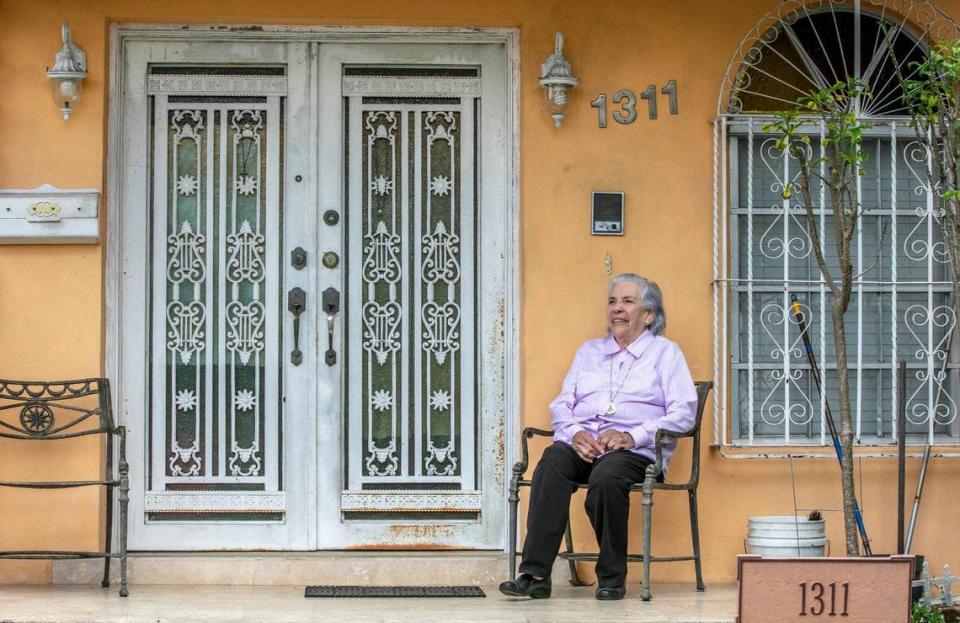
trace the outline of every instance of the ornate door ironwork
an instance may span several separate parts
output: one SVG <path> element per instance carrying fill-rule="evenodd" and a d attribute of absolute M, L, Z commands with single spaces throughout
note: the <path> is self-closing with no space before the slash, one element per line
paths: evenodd
<path fill-rule="evenodd" d="M 151 348 L 150 470 L 145 503 L 147 518 L 162 519 L 166 513 L 190 514 L 201 520 L 209 512 L 218 517 L 281 518 L 286 503 L 280 485 L 280 361 L 281 215 L 279 180 L 282 127 L 281 100 L 286 92 L 286 78 L 280 74 L 242 75 L 150 75 L 147 89 L 153 100 L 152 151 Z"/>
<path fill-rule="evenodd" d="M 477 69 L 434 69 L 404 74 L 404 69 L 346 68 L 342 81 L 346 122 L 348 256 L 354 259 L 348 279 L 348 343 L 350 350 L 346 388 L 348 475 L 341 503 L 344 512 L 387 511 L 480 511 L 475 470 L 476 349 L 475 202 L 476 120 L 481 84 Z"/>

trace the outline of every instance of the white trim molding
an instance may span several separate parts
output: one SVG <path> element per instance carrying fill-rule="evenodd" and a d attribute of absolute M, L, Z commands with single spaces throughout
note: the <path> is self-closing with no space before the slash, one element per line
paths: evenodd
<path fill-rule="evenodd" d="M 282 492 L 249 492 L 241 494 L 230 491 L 217 492 L 195 491 L 185 491 L 183 492 L 149 492 L 145 494 L 145 503 L 144 508 L 146 513 L 283 513 L 286 508 L 286 494 Z"/>
<path fill-rule="evenodd" d="M 425 490 L 421 491 L 387 492 L 383 491 L 344 491 L 341 497 L 341 508 L 343 512 L 481 512 L 481 491 L 445 491 Z"/>
<path fill-rule="evenodd" d="M 344 76 L 342 80 L 343 95 L 382 96 L 408 95 L 414 93 L 422 96 L 445 97 L 480 96 L 480 78 L 401 77 L 381 76 Z"/>
<path fill-rule="evenodd" d="M 222 96 L 234 94 L 248 96 L 282 96 L 287 94 L 287 80 L 285 76 L 221 75 L 184 75 L 170 74 L 168 75 L 152 75 L 148 77 L 147 92 L 151 95 L 161 94 Z"/>

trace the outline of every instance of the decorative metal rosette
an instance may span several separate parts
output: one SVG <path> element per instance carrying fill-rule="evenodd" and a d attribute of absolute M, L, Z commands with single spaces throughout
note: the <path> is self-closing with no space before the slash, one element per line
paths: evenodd
<path fill-rule="evenodd" d="M 20 414 L 20 422 L 24 429 L 26 431 L 33 435 L 43 435 L 50 431 L 54 423 L 54 416 L 50 407 L 42 403 L 33 402 L 24 406 Z"/>

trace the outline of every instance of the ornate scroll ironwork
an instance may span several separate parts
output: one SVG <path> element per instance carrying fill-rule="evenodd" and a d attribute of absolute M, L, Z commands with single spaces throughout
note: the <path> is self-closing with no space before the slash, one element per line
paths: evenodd
<path fill-rule="evenodd" d="M 156 226 L 164 227 L 166 243 L 163 298 L 153 304 L 165 306 L 164 345 L 166 349 L 165 432 L 165 477 L 215 484 L 221 478 L 262 477 L 264 468 L 263 441 L 267 380 L 265 368 L 268 333 L 267 251 L 280 242 L 267 233 L 276 229 L 277 216 L 268 208 L 265 176 L 277 163 L 268 163 L 266 138 L 269 104 L 206 103 L 166 111 L 165 126 L 157 128 L 156 140 L 165 141 L 166 163 L 166 202 L 158 207 Z"/>
<path fill-rule="evenodd" d="M 104 393 L 109 394 L 109 387 L 104 379 L 84 379 L 79 381 L 59 382 L 24 382 L 0 380 L 0 437 L 19 439 L 51 438 L 56 439 L 110 431 L 115 429 L 109 404 L 102 402 L 91 407 L 84 398 L 91 396 L 98 397 Z"/>
<path fill-rule="evenodd" d="M 791 154 L 779 150 L 763 128 L 772 113 L 796 107 L 798 98 L 850 77 L 864 83 L 869 94 L 852 102 L 851 111 L 866 125 L 864 145 L 869 161 L 857 182 L 855 194 L 866 216 L 855 234 L 857 272 L 847 331 L 852 376 L 850 380 L 858 443 L 884 443 L 894 427 L 889 406 L 896 400 L 893 363 L 906 354 L 913 372 L 907 388 L 911 432 L 924 431 L 932 444 L 936 435 L 956 436 L 957 405 L 953 377 L 957 359 L 948 360 L 949 337 L 957 321 L 952 316 L 947 250 L 939 234 L 938 188 L 929 171 L 931 158 L 906 122 L 900 77 L 910 79 L 929 41 L 960 38 L 958 25 L 928 0 L 783 0 L 751 29 L 732 56 L 718 99 L 714 139 L 715 320 L 717 331 L 715 362 L 727 361 L 728 349 L 733 351 L 732 396 L 717 395 L 715 435 L 726 444 L 728 402 L 741 412 L 730 424 L 733 435 L 751 445 L 764 438 L 776 443 L 792 443 L 791 435 L 817 436 L 815 416 L 824 413 L 827 399 L 808 395 L 802 360 L 793 361 L 797 327 L 791 324 L 783 293 L 805 293 L 820 320 L 812 340 L 823 360 L 826 387 L 834 385 L 827 310 L 832 297 L 812 261 L 812 241 L 796 185 L 798 168 Z M 832 263 L 832 231 L 826 224 L 830 209 L 828 188 L 813 177 L 812 197 L 827 261 Z M 826 129 L 812 122 L 802 127 L 811 161 L 821 157 Z M 736 243 L 734 269 L 728 268 L 729 244 Z M 717 363 L 717 381 L 726 380 L 726 368 Z M 821 426 L 820 442 L 827 443 Z"/>
<path fill-rule="evenodd" d="M 775 426 L 781 426 L 787 423 L 795 425 L 805 425 L 811 421 L 815 411 L 811 402 L 800 382 L 803 377 L 803 370 L 799 367 L 791 369 L 790 360 L 800 360 L 803 355 L 802 345 L 803 335 L 798 328 L 798 322 L 789 305 L 784 306 L 781 302 L 765 305 L 760 314 L 761 326 L 774 345 L 770 352 L 771 359 L 783 362 L 783 369 L 768 370 L 768 375 L 773 382 L 761 404 L 760 416 L 765 423 Z M 811 324 L 811 311 L 806 305 L 800 305 L 806 333 Z M 789 397 L 795 391 L 799 399 Z"/>
<path fill-rule="evenodd" d="M 783 0 L 751 28 L 741 41 L 728 64 L 718 100 L 718 115 L 733 115 L 775 111 L 792 106 L 799 96 L 842 80 L 848 75 L 866 84 L 872 96 L 858 102 L 858 113 L 863 117 L 904 113 L 896 69 L 909 78 L 914 70 L 916 33 L 929 33 L 933 40 L 958 38 L 958 25 L 930 0 Z M 864 51 L 858 65 L 854 66 L 854 54 L 842 50 L 855 48 Z M 852 41 L 854 32 L 861 39 Z"/>
<path fill-rule="evenodd" d="M 366 478 L 404 477 L 415 483 L 420 477 L 457 478 L 462 465 L 461 430 L 462 407 L 459 397 L 462 308 L 462 169 L 461 110 L 438 109 L 438 105 L 420 104 L 409 110 L 364 109 L 361 115 L 363 216 L 360 236 L 361 282 L 360 330 L 362 335 L 363 439 L 362 475 Z M 406 446 L 408 439 L 415 440 L 412 454 Z M 413 437 L 400 434 L 406 428 Z M 400 459 L 409 455 L 409 464 Z"/>

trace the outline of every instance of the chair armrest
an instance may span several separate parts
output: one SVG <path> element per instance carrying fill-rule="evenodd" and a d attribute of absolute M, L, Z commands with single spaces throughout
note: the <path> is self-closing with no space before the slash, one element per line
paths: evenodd
<path fill-rule="evenodd" d="M 522 440 L 525 445 L 526 439 L 535 436 L 554 436 L 554 430 L 545 429 L 541 429 L 533 427 L 527 427 L 523 430 L 522 435 L 523 439 Z"/>
<path fill-rule="evenodd" d="M 693 428 L 684 432 L 680 432 L 664 429 L 658 429 L 656 437 L 656 445 L 661 445 L 663 438 L 668 437 L 675 439 L 680 438 L 691 437 L 695 435 L 697 429 Z"/>
<path fill-rule="evenodd" d="M 656 461 L 647 467 L 645 474 L 648 479 L 655 479 L 663 473 L 663 446 L 665 438 L 675 439 L 693 437 L 696 433 L 696 426 L 688 431 L 682 432 L 674 431 L 666 429 L 659 429 L 656 434 L 655 441 Z"/>
<path fill-rule="evenodd" d="M 552 437 L 555 433 L 551 430 L 542 429 L 531 427 L 527 427 L 522 431 L 521 438 L 521 459 L 514 466 L 512 471 L 516 479 L 521 478 L 528 468 L 529 456 L 528 439 L 534 436 L 539 436 Z"/>
<path fill-rule="evenodd" d="M 697 393 L 698 402 L 693 426 L 688 430 L 683 432 L 661 429 L 656 432 L 655 443 L 656 461 L 646 469 L 646 481 L 652 485 L 653 479 L 662 474 L 663 468 L 663 443 L 666 438 L 677 439 L 690 437 L 694 439 L 693 446 L 694 454 L 690 480 L 683 486 L 695 487 L 699 478 L 699 435 L 703 413 L 707 398 L 713 386 L 712 381 L 696 381 L 695 385 Z"/>

